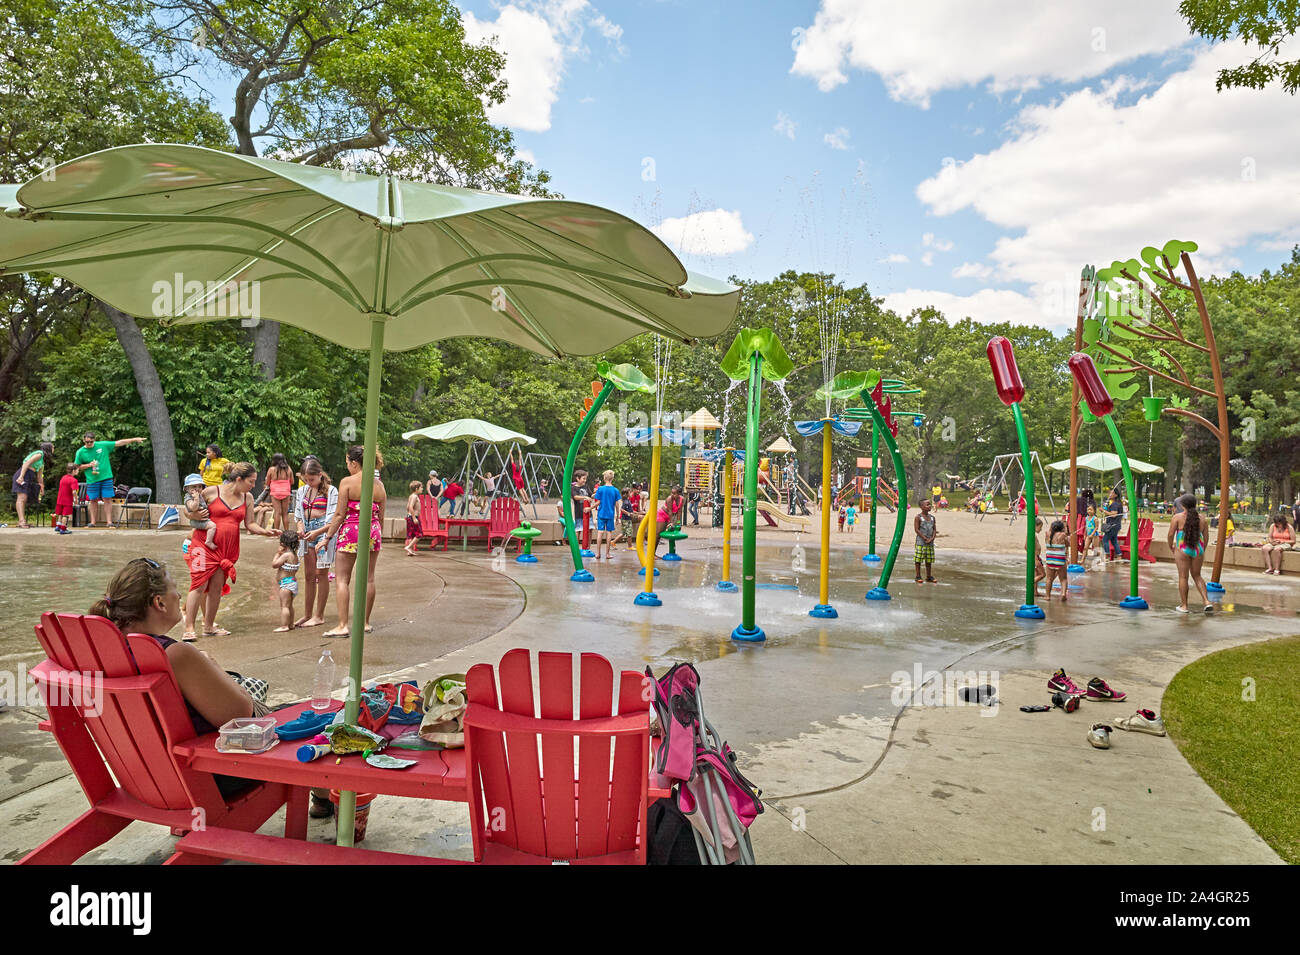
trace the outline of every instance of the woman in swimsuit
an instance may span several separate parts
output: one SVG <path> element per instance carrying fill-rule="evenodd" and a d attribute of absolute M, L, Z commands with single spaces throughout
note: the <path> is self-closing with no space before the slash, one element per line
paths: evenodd
<path fill-rule="evenodd" d="M 1173 554 L 1177 569 L 1180 603 L 1176 610 L 1180 613 L 1188 613 L 1189 576 L 1195 584 L 1196 589 L 1202 599 L 1205 613 L 1213 611 L 1201 574 L 1209 528 L 1199 513 L 1196 497 L 1189 493 L 1177 499 L 1177 504 L 1182 507 L 1182 511 L 1174 515 L 1169 526 L 1167 541 Z"/>
<path fill-rule="evenodd" d="M 195 623 L 201 601 L 204 608 L 204 636 L 230 635 L 228 631 L 216 627 L 215 620 L 220 601 L 236 578 L 235 567 L 240 551 L 240 524 L 259 536 L 279 537 L 278 533 L 253 523 L 252 492 L 258 474 L 252 464 L 241 462 L 225 466 L 223 482 L 219 485 L 205 487 L 201 494 L 201 506 L 196 510 L 187 502 L 186 515 L 216 523 L 215 550 L 206 545 L 206 530 L 195 529 L 185 558 L 191 573 L 190 589 L 185 603 L 185 628 L 182 640 L 189 641 L 196 639 Z"/>
<path fill-rule="evenodd" d="M 335 560 L 335 540 L 327 534 L 329 523 L 337 509 L 338 489 L 332 485 L 329 475 L 323 469 L 318 459 L 309 455 L 304 461 L 300 475 L 302 482 L 295 496 L 294 517 L 299 533 L 299 555 L 303 565 L 304 579 L 304 616 L 295 623 L 294 627 L 312 627 L 325 624 L 324 612 L 330 588 L 328 578 Z"/>
<path fill-rule="evenodd" d="M 349 449 L 346 457 L 349 475 L 340 482 L 338 490 L 340 504 L 328 526 L 327 535 L 337 534 L 336 604 L 339 615 L 339 625 L 324 636 L 350 636 L 352 573 L 359 547 L 368 545 L 370 553 L 366 586 L 366 632 L 371 630 L 369 619 L 375 599 L 375 570 L 382 539 L 382 518 L 386 502 L 386 491 L 376 472 L 373 490 L 373 499 L 368 532 L 361 531 L 360 504 L 364 448 L 358 445 Z"/>
<path fill-rule="evenodd" d="M 284 455 L 276 452 L 272 458 L 271 464 L 267 471 L 267 489 L 273 509 L 273 530 L 280 531 L 289 528 L 289 512 L 291 504 L 293 473 Z"/>

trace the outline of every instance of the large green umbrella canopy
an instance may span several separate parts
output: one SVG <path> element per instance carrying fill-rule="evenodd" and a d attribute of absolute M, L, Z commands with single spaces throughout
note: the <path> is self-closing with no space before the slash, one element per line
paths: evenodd
<path fill-rule="evenodd" d="M 422 437 L 440 441 L 464 441 L 468 442 L 483 441 L 494 444 L 518 441 L 530 446 L 536 442 L 536 438 L 478 419 L 464 418 L 406 432 L 402 436 L 405 441 L 417 437 Z"/>
<path fill-rule="evenodd" d="M 300 165 L 181 145 L 143 144 L 105 150 L 66 162 L 21 185 L 0 187 L 0 273 L 56 273 L 128 314 L 182 323 L 239 318 L 283 321 L 345 346 L 370 349 L 360 512 L 370 513 L 383 353 L 459 336 L 497 338 L 549 356 L 598 354 L 646 330 L 684 341 L 721 334 L 734 319 L 740 291 L 717 280 L 692 275 L 650 230 L 615 212 L 578 202 L 490 193 Z M 347 719 L 356 720 L 363 651 L 364 600 L 354 600 Z M 341 806 L 340 841 L 351 844 L 353 796 L 347 793 Z M 369 552 L 357 553 L 356 580 L 367 578 Z"/>
<path fill-rule="evenodd" d="M 1118 455 L 1110 452 L 1094 452 L 1077 457 L 1077 466 L 1083 469 L 1102 473 L 1121 470 L 1122 466 Z M 1164 468 L 1129 457 L 1130 470 L 1142 473 L 1163 473 Z M 1058 471 L 1069 471 L 1070 459 L 1064 459 L 1047 465 L 1047 469 Z"/>

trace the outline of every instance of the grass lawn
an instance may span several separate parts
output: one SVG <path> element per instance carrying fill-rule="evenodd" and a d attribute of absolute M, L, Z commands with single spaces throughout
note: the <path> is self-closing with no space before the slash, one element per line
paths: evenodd
<path fill-rule="evenodd" d="M 1205 657 L 1180 670 L 1165 692 L 1163 718 L 1172 737 L 1189 763 L 1224 800 L 1288 863 L 1300 864 L 1300 680 L 1300 635 L 1229 649 Z M 1245 678 L 1254 679 L 1254 701 L 1243 700 Z"/>

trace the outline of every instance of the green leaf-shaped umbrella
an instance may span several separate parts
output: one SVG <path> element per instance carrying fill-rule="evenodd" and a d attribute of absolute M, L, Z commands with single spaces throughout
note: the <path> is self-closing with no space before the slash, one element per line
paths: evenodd
<path fill-rule="evenodd" d="M 536 442 L 535 438 L 479 419 L 465 418 L 402 433 L 403 440 L 420 437 L 441 441 L 464 441 L 470 443 L 477 441 L 483 441 L 495 444 L 519 441 L 529 446 Z"/>
<path fill-rule="evenodd" d="M 181 145 L 143 144 L 110 149 L 71 160 L 19 186 L 0 187 L 0 273 L 55 273 L 129 314 L 181 323 L 237 318 L 286 322 L 344 346 L 370 349 L 360 512 L 370 513 L 383 350 L 407 350 L 432 341 L 462 336 L 498 338 L 548 356 L 597 354 L 646 330 L 684 341 L 718 335 L 734 320 L 739 290 L 716 280 L 692 275 L 651 231 L 618 213 L 584 203 L 491 193 L 356 174 Z M 363 653 L 364 600 L 354 601 L 347 720 L 356 720 Z M 353 800 L 349 793 L 341 806 L 340 841 L 351 844 Z M 357 580 L 367 576 L 370 554 L 362 548 L 356 560 Z"/>

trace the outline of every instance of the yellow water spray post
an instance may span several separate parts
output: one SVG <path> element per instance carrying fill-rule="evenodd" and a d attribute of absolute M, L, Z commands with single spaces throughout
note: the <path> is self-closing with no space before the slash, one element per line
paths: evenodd
<path fill-rule="evenodd" d="M 636 595 L 634 603 L 643 606 L 660 606 L 662 601 L 653 591 L 653 581 L 656 573 L 655 564 L 655 551 L 657 544 L 657 514 L 658 510 L 662 436 L 662 428 L 660 424 L 651 425 L 652 457 L 649 505 L 646 516 L 650 518 L 647 537 L 648 543 L 647 559 L 641 573 L 645 575 L 645 583 L 644 590 Z"/>
<path fill-rule="evenodd" d="M 828 418 L 822 421 L 822 489 L 819 603 L 809 612 L 810 616 L 820 618 L 838 618 L 838 613 L 829 603 L 829 574 L 831 491 L 832 437 L 832 419 Z"/>
<path fill-rule="evenodd" d="M 723 538 L 721 578 L 716 586 L 717 590 L 729 593 L 737 592 L 739 588 L 730 578 L 731 522 L 731 509 L 733 474 L 733 448 L 727 447 L 724 454 L 723 469 L 721 477 L 724 485 L 723 500 Z"/>

